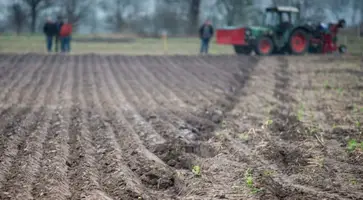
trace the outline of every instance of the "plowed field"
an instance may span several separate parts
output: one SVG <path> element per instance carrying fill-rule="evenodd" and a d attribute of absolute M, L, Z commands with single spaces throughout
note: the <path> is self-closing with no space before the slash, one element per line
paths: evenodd
<path fill-rule="evenodd" d="M 162 200 L 167 199 L 235 199 L 291 200 L 302 199 L 310 200 L 363 199 L 363 80 L 363 68 L 361 58 L 303 57 L 186 56 L 152 56 L 88 55 L 71 55 L 1 54 L 0 62 L 0 199 L 40 199 L 62 200 L 75 199 L 91 199 L 95 200 L 124 199 Z"/>

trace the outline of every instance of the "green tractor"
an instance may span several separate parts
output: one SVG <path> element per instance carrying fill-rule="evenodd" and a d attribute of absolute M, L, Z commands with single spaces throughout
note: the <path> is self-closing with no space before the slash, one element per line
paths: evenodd
<path fill-rule="evenodd" d="M 294 7 L 278 6 L 267 8 L 264 17 L 264 21 L 262 26 L 236 27 L 230 27 L 218 29 L 216 32 L 218 44 L 224 44 L 233 45 L 234 49 L 237 54 L 249 54 L 253 51 L 260 55 L 281 54 L 288 53 L 297 55 L 307 53 L 309 50 L 310 41 L 312 33 L 314 30 L 313 26 L 305 24 L 299 24 L 300 19 L 299 9 Z"/>

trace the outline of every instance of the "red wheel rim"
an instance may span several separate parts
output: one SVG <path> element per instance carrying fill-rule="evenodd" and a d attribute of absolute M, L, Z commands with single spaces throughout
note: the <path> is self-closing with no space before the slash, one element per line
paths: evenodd
<path fill-rule="evenodd" d="M 301 33 L 298 33 L 292 36 L 292 48 L 294 51 L 300 53 L 298 52 L 303 52 L 305 49 L 306 44 L 306 40 L 305 36 Z"/>
<path fill-rule="evenodd" d="M 269 53 L 269 52 L 271 49 L 271 45 L 269 41 L 270 40 L 264 39 L 262 40 L 261 40 L 259 44 L 259 48 L 261 53 L 265 54 Z"/>

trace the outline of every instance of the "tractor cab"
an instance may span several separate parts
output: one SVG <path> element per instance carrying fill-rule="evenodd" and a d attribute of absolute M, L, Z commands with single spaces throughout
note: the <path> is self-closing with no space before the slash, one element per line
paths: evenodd
<path fill-rule="evenodd" d="M 282 6 L 278 6 L 276 7 L 272 7 L 266 8 L 266 11 L 264 15 L 263 26 L 270 28 L 275 33 L 274 36 L 275 41 L 277 46 L 282 46 L 288 38 L 290 30 L 294 28 L 298 23 L 299 19 L 299 11 L 298 9 L 294 7 Z"/>
<path fill-rule="evenodd" d="M 266 11 L 264 15 L 264 26 L 267 26 L 272 28 L 277 26 L 284 25 L 295 25 L 298 23 L 299 17 L 299 11 L 298 9 L 294 7 L 279 6 L 277 7 L 272 7 L 266 8 Z"/>

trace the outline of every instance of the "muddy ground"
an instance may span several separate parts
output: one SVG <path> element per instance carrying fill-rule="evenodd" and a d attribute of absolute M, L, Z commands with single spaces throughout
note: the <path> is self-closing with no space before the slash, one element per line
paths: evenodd
<path fill-rule="evenodd" d="M 363 138 L 362 134 L 363 112 L 363 61 L 357 57 L 282 57 L 206 56 L 165 56 L 71 55 L 1 54 L 0 62 L 0 199 L 50 199 L 54 200 L 83 199 L 126 199 L 160 200 L 165 199 L 215 199 L 308 200 L 363 199 Z"/>

